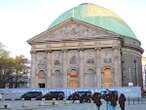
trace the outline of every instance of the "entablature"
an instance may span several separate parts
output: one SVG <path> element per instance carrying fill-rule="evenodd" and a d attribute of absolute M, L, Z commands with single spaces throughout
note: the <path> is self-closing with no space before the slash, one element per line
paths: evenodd
<path fill-rule="evenodd" d="M 121 43 L 119 42 L 122 42 L 118 39 L 107 39 L 109 40 L 105 39 L 107 40 L 96 40 L 92 41 L 94 40 L 82 41 L 72 41 L 60 42 L 54 43 L 44 44 L 40 44 L 32 45 L 32 49 L 30 50 L 35 51 L 42 51 L 57 50 L 67 50 L 65 49 L 69 50 L 75 49 L 79 50 L 77 49 L 82 49 L 95 48 L 93 49 L 102 48 L 110 48 L 117 47 L 121 47 Z"/>

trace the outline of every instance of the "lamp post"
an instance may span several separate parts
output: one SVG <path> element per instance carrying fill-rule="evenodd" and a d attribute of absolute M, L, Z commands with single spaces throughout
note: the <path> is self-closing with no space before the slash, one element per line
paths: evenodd
<path fill-rule="evenodd" d="M 123 84 L 124 80 L 124 61 L 122 60 L 121 64 L 122 62 L 122 86 L 124 86 L 124 82 Z"/>
<path fill-rule="evenodd" d="M 137 87 L 137 78 L 136 65 L 136 60 L 134 58 L 134 70 L 135 82 L 136 82 L 135 84 Z"/>

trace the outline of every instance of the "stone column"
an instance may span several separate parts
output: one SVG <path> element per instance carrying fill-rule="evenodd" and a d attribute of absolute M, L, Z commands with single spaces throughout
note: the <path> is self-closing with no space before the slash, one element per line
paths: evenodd
<path fill-rule="evenodd" d="M 84 87 L 84 51 L 85 50 L 81 49 L 79 51 L 79 56 L 80 60 L 79 69 L 80 70 L 79 72 L 79 76 L 80 80 L 79 78 L 80 83 L 80 87 Z"/>
<path fill-rule="evenodd" d="M 47 86 L 45 87 L 52 87 L 52 78 L 51 74 L 52 64 L 52 56 L 51 51 L 48 51 L 48 52 L 47 56 L 48 54 L 47 59 L 48 59 L 47 64 L 48 65 L 47 70 Z"/>
<path fill-rule="evenodd" d="M 68 62 L 67 64 L 68 60 L 68 57 L 67 52 L 69 51 L 65 50 L 62 50 L 62 70 L 64 77 L 63 79 L 62 79 L 64 83 L 64 87 L 67 88 L 68 84 L 67 86 L 68 80 L 67 72 L 68 66 Z"/>
<path fill-rule="evenodd" d="M 113 49 L 113 69 L 114 67 L 113 75 L 113 80 L 114 82 L 113 86 L 122 86 L 122 79 L 121 66 L 121 57 L 120 50 L 120 46 L 116 46 L 112 47 Z"/>
<path fill-rule="evenodd" d="M 31 86 L 34 87 L 38 87 L 37 83 L 38 85 L 37 81 L 36 70 L 36 65 L 37 67 L 36 63 L 37 65 L 36 58 L 36 52 L 33 52 L 32 50 L 31 55 Z"/>
<path fill-rule="evenodd" d="M 101 79 L 102 81 L 102 77 L 101 73 L 102 75 L 101 70 L 101 48 L 96 48 L 96 68 L 97 82 L 97 86 L 99 89 L 102 85 L 101 82 L 102 84 Z"/>

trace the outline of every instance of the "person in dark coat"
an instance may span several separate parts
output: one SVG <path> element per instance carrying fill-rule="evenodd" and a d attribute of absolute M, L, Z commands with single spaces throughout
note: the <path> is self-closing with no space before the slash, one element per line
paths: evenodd
<path fill-rule="evenodd" d="M 125 104 L 126 98 L 124 94 L 120 94 L 119 98 L 118 102 L 119 100 L 119 103 L 121 110 L 125 110 Z"/>
<path fill-rule="evenodd" d="M 110 96 L 111 92 L 107 92 L 107 93 L 103 95 L 103 98 L 106 102 L 106 106 L 107 110 L 110 110 L 110 100 L 111 94 Z"/>
<path fill-rule="evenodd" d="M 102 105 L 101 98 L 101 94 L 97 92 L 93 94 L 92 99 L 93 101 L 96 105 L 98 110 L 100 110 L 100 106 Z"/>
<path fill-rule="evenodd" d="M 77 100 L 81 101 L 80 100 L 80 95 L 78 93 L 74 93 L 72 97 L 73 103 Z"/>
<path fill-rule="evenodd" d="M 116 110 L 117 109 L 116 105 L 117 107 L 118 94 L 114 93 L 116 92 L 111 92 L 110 95 L 110 110 Z"/>

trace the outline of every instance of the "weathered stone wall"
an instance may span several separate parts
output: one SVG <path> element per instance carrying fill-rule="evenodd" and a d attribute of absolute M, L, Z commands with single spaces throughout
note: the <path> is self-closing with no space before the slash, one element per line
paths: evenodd
<path fill-rule="evenodd" d="M 42 33 L 30 40 L 32 47 L 31 51 L 32 57 L 32 87 L 38 87 L 38 83 L 45 83 L 47 87 L 68 87 L 68 73 L 72 70 L 76 70 L 79 75 L 79 87 L 104 87 L 103 81 L 104 79 L 104 69 L 107 67 L 111 69 L 112 75 L 112 86 L 128 86 L 128 82 L 132 82 L 136 85 L 142 85 L 141 58 L 141 54 L 143 50 L 141 49 L 139 41 L 113 33 L 95 26 L 84 23 L 69 22 L 69 23 L 55 29 L 49 30 Z M 46 77 L 44 79 L 38 80 L 38 73 L 41 69 L 44 71 Z"/>
<path fill-rule="evenodd" d="M 141 57 L 141 53 L 138 51 L 128 48 L 122 48 L 122 64 L 123 76 L 123 80 L 122 78 L 123 82 L 123 86 L 128 86 L 128 83 L 131 82 L 132 82 L 134 86 L 142 86 L 142 72 Z"/>

